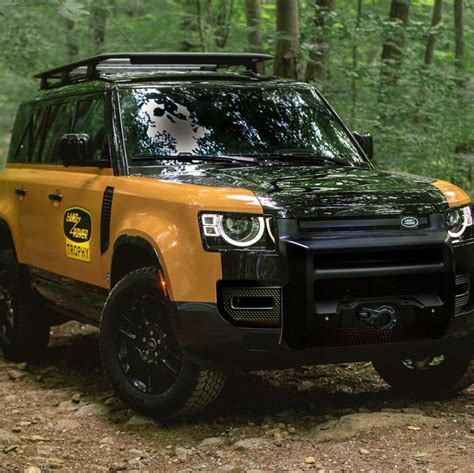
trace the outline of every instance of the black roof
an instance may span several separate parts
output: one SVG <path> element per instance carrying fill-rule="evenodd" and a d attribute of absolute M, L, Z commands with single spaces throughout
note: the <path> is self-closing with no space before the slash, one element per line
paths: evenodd
<path fill-rule="evenodd" d="M 45 89 L 80 82 L 97 79 L 107 79 L 108 75 L 120 73 L 155 72 L 166 70 L 194 71 L 199 70 L 207 70 L 214 71 L 220 68 L 236 66 L 243 66 L 248 73 L 255 73 L 263 71 L 262 62 L 273 59 L 271 55 L 248 53 L 181 53 L 159 52 L 141 52 L 139 53 L 106 53 L 71 63 L 36 74 L 34 77 L 41 79 L 41 89 Z"/>

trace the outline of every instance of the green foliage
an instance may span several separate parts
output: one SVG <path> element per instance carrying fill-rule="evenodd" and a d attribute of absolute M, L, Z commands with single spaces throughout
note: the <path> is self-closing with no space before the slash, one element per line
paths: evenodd
<path fill-rule="evenodd" d="M 389 2 L 363 0 L 359 29 L 356 28 L 357 4 L 356 0 L 337 0 L 335 12 L 331 12 L 329 76 L 325 82 L 317 84 L 352 128 L 371 131 L 375 136 L 377 166 L 386 168 L 428 175 L 453 181 L 471 190 L 473 186 L 474 138 L 472 131 L 474 120 L 474 85 L 471 78 L 474 71 L 474 0 L 465 0 L 465 54 L 466 74 L 465 87 L 460 87 L 454 66 L 454 37 L 452 1 L 444 1 L 442 21 L 437 28 L 434 63 L 429 68 L 422 63 L 431 21 L 433 0 L 412 0 L 408 25 L 405 29 L 401 65 L 382 65 L 380 59 L 382 44 L 387 38 L 396 37 L 402 26 L 388 20 Z M 234 0 L 231 19 L 219 20 L 219 13 L 231 3 L 220 0 L 201 0 L 201 32 L 196 17 L 198 12 L 194 0 L 1 0 L 0 5 L 0 38 L 2 46 L 0 61 L 0 154 L 5 146 L 18 103 L 36 89 L 38 83 L 30 77 L 36 72 L 77 58 L 95 54 L 100 49 L 108 51 L 171 51 L 185 48 L 236 51 L 247 50 L 244 0 Z M 306 60 L 314 39 L 314 0 L 300 0 L 300 25 L 303 56 Z M 275 53 L 275 0 L 264 0 L 262 4 L 262 24 L 265 52 Z M 105 42 L 101 45 L 92 39 L 91 26 L 96 14 L 105 15 Z M 394 80 L 384 81 L 383 68 L 390 68 L 388 76 Z M 219 39 L 228 27 L 228 37 L 224 45 Z"/>

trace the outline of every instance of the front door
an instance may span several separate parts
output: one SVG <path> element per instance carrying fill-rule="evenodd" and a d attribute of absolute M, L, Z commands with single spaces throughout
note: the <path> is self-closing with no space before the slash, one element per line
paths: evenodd
<path fill-rule="evenodd" d="M 90 137 L 86 159 L 69 167 L 59 166 L 54 170 L 48 193 L 56 199 L 53 218 L 54 238 L 54 256 L 56 273 L 75 280 L 102 287 L 108 287 L 106 271 L 102 264 L 101 233 L 103 199 L 112 179 L 112 170 L 110 166 L 110 155 L 108 135 L 105 119 L 105 102 L 103 96 L 77 100 L 71 132 L 85 134 Z"/>
<path fill-rule="evenodd" d="M 23 258 L 20 262 L 54 273 L 56 267 L 54 242 L 55 238 L 54 225 L 55 208 L 57 204 L 48 191 L 53 180 L 53 171 L 60 160 L 59 151 L 59 137 L 63 134 L 69 132 L 72 121 L 73 111 L 72 104 L 65 102 L 45 103 L 27 107 L 30 117 L 30 122 L 26 131 L 19 149 L 21 167 L 10 171 L 16 174 L 14 189 L 18 203 L 18 210 L 23 252 Z"/>

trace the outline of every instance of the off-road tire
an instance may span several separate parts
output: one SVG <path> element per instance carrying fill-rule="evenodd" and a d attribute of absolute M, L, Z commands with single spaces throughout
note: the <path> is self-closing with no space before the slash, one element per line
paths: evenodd
<path fill-rule="evenodd" d="M 11 323 L 9 323 L 5 333 L 0 333 L 0 346 L 6 358 L 15 361 L 34 360 L 44 354 L 49 342 L 50 324 L 47 315 L 43 309 L 38 294 L 32 289 L 30 276 L 27 268 L 17 262 L 13 249 L 6 249 L 0 252 L 0 298 L 8 297 Z M 3 302 L 0 310 L 6 310 Z M 1 318 L 7 314 L 1 314 Z"/>
<path fill-rule="evenodd" d="M 378 374 L 390 385 L 395 392 L 420 399 L 440 399 L 454 395 L 474 384 L 474 363 L 473 348 L 474 340 L 467 343 L 462 343 L 458 346 L 446 350 L 445 359 L 440 365 L 424 369 L 409 369 L 400 360 L 388 359 L 373 361 L 373 365 Z"/>
<path fill-rule="evenodd" d="M 174 418 L 191 415 L 201 411 L 215 401 L 223 388 L 226 376 L 223 371 L 202 368 L 193 363 L 183 355 L 181 368 L 173 385 L 163 393 L 155 394 L 144 393 L 131 384 L 125 375 L 118 358 L 117 348 L 114 342 L 114 334 L 117 328 L 118 314 L 125 300 L 129 297 L 130 291 L 151 291 L 163 300 L 166 308 L 171 303 L 165 299 L 158 284 L 157 267 L 145 267 L 133 271 L 126 275 L 114 286 L 105 304 L 100 329 L 100 352 L 104 370 L 117 395 L 127 406 L 140 413 L 156 418 Z"/>

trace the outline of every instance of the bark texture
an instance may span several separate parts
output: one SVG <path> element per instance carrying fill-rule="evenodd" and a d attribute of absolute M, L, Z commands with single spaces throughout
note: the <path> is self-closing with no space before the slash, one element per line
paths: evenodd
<path fill-rule="evenodd" d="M 405 34 L 404 29 L 408 23 L 410 3 L 410 0 L 392 0 L 389 15 L 389 20 L 392 25 L 390 33 L 384 43 L 381 56 L 382 64 L 382 88 L 386 86 L 397 82 L 399 67 L 401 63 L 405 41 Z"/>
<path fill-rule="evenodd" d="M 213 34 L 215 45 L 219 48 L 224 48 L 227 43 L 230 30 L 231 22 L 234 6 L 234 0 L 220 0 L 217 5 L 217 13 L 212 14 L 211 21 L 211 25 L 213 30 Z"/>
<path fill-rule="evenodd" d="M 404 45 L 405 36 L 404 33 L 403 28 L 394 28 L 394 30 L 384 44 L 381 57 L 383 62 L 390 63 L 399 63 L 401 58 Z M 409 0 L 392 0 L 390 8 L 389 17 L 390 21 L 395 25 L 401 26 L 405 27 L 408 23 L 410 2 Z"/>
<path fill-rule="evenodd" d="M 70 62 L 76 61 L 79 51 L 79 47 L 74 33 L 75 25 L 74 21 L 67 18 L 65 19 L 66 35 L 66 48 L 68 60 Z"/>
<path fill-rule="evenodd" d="M 308 61 L 305 76 L 306 81 L 324 81 L 328 78 L 329 67 L 331 26 L 330 15 L 334 9 L 335 4 L 335 0 L 315 0 L 314 33 L 312 40 L 312 44 L 309 53 Z"/>
<path fill-rule="evenodd" d="M 298 0 L 277 0 L 276 22 L 277 24 L 277 34 L 276 55 L 274 63 L 274 73 L 279 76 L 296 79 L 301 79 L 302 74 L 300 42 L 299 41 L 299 28 L 298 5 Z"/>
<path fill-rule="evenodd" d="M 427 65 L 431 65 L 433 61 L 436 40 L 437 32 L 437 27 L 440 23 L 442 14 L 442 8 L 443 0 L 435 0 L 433 7 L 433 12 L 432 17 L 431 28 L 428 36 L 425 54 L 425 58 L 424 63 Z"/>
<path fill-rule="evenodd" d="M 463 0 L 454 0 L 454 17 L 455 39 L 455 66 L 459 76 L 459 81 L 460 85 L 464 85 L 464 67 L 465 69 L 464 60 L 464 21 Z"/>
<path fill-rule="evenodd" d="M 249 52 L 261 52 L 263 44 L 262 22 L 261 13 L 261 4 L 260 0 L 245 0 L 245 7 L 247 30 L 247 34 L 248 48 Z"/>
<path fill-rule="evenodd" d="M 362 0 L 357 0 L 357 10 L 356 19 L 353 38 L 352 55 L 352 65 L 353 73 L 351 79 L 351 95 L 352 101 L 351 112 L 351 118 L 354 119 L 358 96 L 357 83 L 358 59 L 358 52 L 359 30 L 361 21 L 362 13 Z"/>
<path fill-rule="evenodd" d="M 196 0 L 181 0 L 180 37 L 181 37 L 180 46 L 180 50 L 184 52 L 190 52 L 197 51 L 201 48 L 197 39 L 198 35 L 197 26 L 197 21 L 196 12 L 197 8 L 196 4 Z"/>
<path fill-rule="evenodd" d="M 104 51 L 106 34 L 106 26 L 107 10 L 101 2 L 92 2 L 90 9 L 90 27 L 92 39 L 92 45 L 94 54 L 102 53 Z"/>

